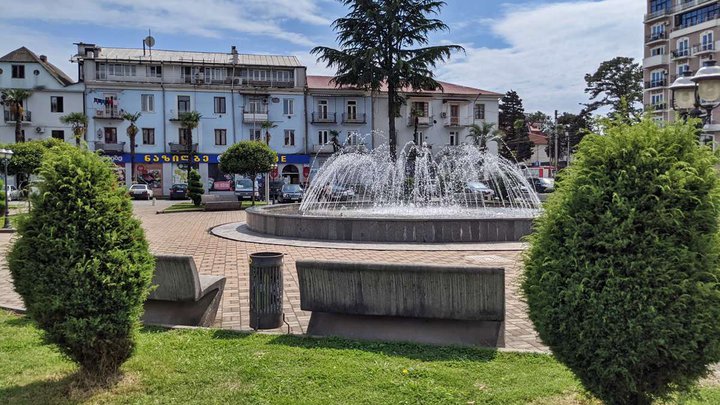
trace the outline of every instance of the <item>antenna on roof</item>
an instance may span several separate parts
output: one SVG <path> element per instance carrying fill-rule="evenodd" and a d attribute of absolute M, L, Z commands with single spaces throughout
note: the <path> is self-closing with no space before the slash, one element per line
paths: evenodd
<path fill-rule="evenodd" d="M 148 35 L 143 41 L 143 46 L 144 56 L 145 54 L 145 46 L 147 46 L 148 47 L 150 56 L 152 56 L 152 48 L 155 44 L 155 38 L 151 36 L 151 32 L 152 31 L 148 30 Z"/>

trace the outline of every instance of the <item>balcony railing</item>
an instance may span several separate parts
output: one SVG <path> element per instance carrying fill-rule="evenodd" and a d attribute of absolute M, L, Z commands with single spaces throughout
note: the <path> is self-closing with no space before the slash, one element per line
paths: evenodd
<path fill-rule="evenodd" d="M 311 115 L 312 123 L 336 123 L 336 113 L 323 113 L 313 112 Z"/>
<path fill-rule="evenodd" d="M 366 115 L 365 113 L 359 114 L 351 114 L 343 113 L 342 116 L 342 121 L 343 123 L 352 124 L 365 124 L 366 122 Z"/>
<path fill-rule="evenodd" d="M 107 153 L 124 153 L 124 148 L 125 142 L 113 143 L 95 142 L 95 150 L 101 150 Z"/>
<path fill-rule="evenodd" d="M 453 116 L 447 116 L 444 121 L 444 125 L 447 127 L 459 127 L 468 126 L 472 124 L 471 120 L 467 117 Z"/>
<path fill-rule="evenodd" d="M 660 32 L 652 33 L 652 34 L 645 37 L 645 42 L 647 43 L 655 41 L 663 40 L 667 40 L 668 36 L 667 32 L 663 31 L 664 32 Z"/>
<path fill-rule="evenodd" d="M 690 56 L 690 49 L 676 49 L 678 50 L 673 50 L 671 53 L 673 58 L 676 59 L 682 58 L 686 58 Z"/>
<path fill-rule="evenodd" d="M 120 114 L 118 109 L 113 108 L 112 110 L 108 110 L 100 109 L 95 110 L 94 118 L 97 119 L 121 120 L 123 119 Z"/>
<path fill-rule="evenodd" d="M 176 110 L 172 109 L 173 110 L 170 110 L 169 118 L 167 118 L 171 121 L 180 121 L 182 115 L 191 112 L 190 110 L 184 111 L 186 110 L 180 111 Z"/>
<path fill-rule="evenodd" d="M 18 120 L 16 114 L 12 113 L 11 111 L 5 110 L 4 113 L 4 119 L 6 123 L 10 123 L 10 122 L 14 123 Z M 32 115 L 30 111 L 24 111 L 22 119 L 22 122 L 27 123 L 32 122 Z"/>
<path fill-rule="evenodd" d="M 243 121 L 247 123 L 258 122 L 263 122 L 268 120 L 268 110 L 267 105 L 263 107 L 255 108 L 243 108 Z"/>
<path fill-rule="evenodd" d="M 332 144 L 325 144 L 319 145 L 321 144 L 315 144 L 312 149 L 314 154 L 315 153 L 327 153 L 329 154 L 334 153 L 334 148 Z"/>
<path fill-rule="evenodd" d="M 650 104 L 646 105 L 646 110 L 651 111 L 662 111 L 667 109 L 667 103 L 663 102 L 659 103 Z"/>
<path fill-rule="evenodd" d="M 645 83 L 645 88 L 647 89 L 667 86 L 667 80 L 665 79 L 661 79 L 663 80 L 647 81 Z"/>
<path fill-rule="evenodd" d="M 189 152 L 188 147 L 186 144 L 176 143 L 169 143 L 170 151 L 172 153 L 187 153 Z M 197 154 L 198 150 L 198 144 L 193 142 L 192 147 L 192 152 Z"/>
<path fill-rule="evenodd" d="M 427 126 L 431 125 L 432 122 L 430 117 L 423 116 L 419 117 L 416 117 L 412 116 L 408 117 L 408 126 L 414 126 L 415 124 L 416 118 L 417 118 L 417 122 L 418 126 Z"/>
<path fill-rule="evenodd" d="M 707 52 L 713 52 L 715 49 L 714 43 L 710 42 L 711 43 L 707 43 L 697 44 L 693 46 L 693 53 L 696 54 Z"/>
<path fill-rule="evenodd" d="M 672 8 L 668 6 L 667 8 L 650 13 L 646 14 L 645 17 L 645 21 L 648 21 L 657 18 L 665 16 L 670 14 L 672 10 Z"/>

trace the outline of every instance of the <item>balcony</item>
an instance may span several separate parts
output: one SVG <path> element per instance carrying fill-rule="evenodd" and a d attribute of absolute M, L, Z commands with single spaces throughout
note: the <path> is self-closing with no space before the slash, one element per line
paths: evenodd
<path fill-rule="evenodd" d="M 431 118 L 429 117 L 424 116 L 418 117 L 414 117 L 410 116 L 409 118 L 408 116 L 408 126 L 413 126 L 415 125 L 415 121 L 417 118 L 417 125 L 420 126 L 430 126 L 432 122 Z"/>
<path fill-rule="evenodd" d="M 672 51 L 672 58 L 675 59 L 682 59 L 689 58 L 690 56 L 690 49 L 678 49 Z"/>
<path fill-rule="evenodd" d="M 125 142 L 113 143 L 95 142 L 95 150 L 101 150 L 107 153 L 124 153 L 124 148 Z"/>
<path fill-rule="evenodd" d="M 268 115 L 268 109 L 266 106 L 259 108 L 247 108 L 243 109 L 243 122 L 248 123 L 255 123 L 267 121 L 269 120 Z"/>
<path fill-rule="evenodd" d="M 654 88 L 663 87 L 667 86 L 667 82 L 666 79 L 661 79 L 663 80 L 647 81 L 645 83 L 645 89 L 649 89 Z"/>
<path fill-rule="evenodd" d="M 658 32 L 650 34 L 652 35 L 647 35 L 645 38 L 645 43 L 648 44 L 653 42 L 667 40 L 668 38 L 668 33 L 664 31 L 662 32 Z"/>
<path fill-rule="evenodd" d="M 649 13 L 645 15 L 645 22 L 648 22 L 652 20 L 670 15 L 672 11 L 672 8 L 668 6 L 667 8 Z"/>
<path fill-rule="evenodd" d="M 174 122 L 178 122 L 181 120 L 181 116 L 186 113 L 190 112 L 192 111 L 184 111 L 186 110 L 180 111 L 174 110 L 170 110 L 169 119 L 169 120 Z"/>
<path fill-rule="evenodd" d="M 117 120 L 123 120 L 119 112 L 119 110 L 114 108 L 115 109 L 109 110 L 99 109 L 95 110 L 94 116 L 93 117 L 94 119 Z"/>
<path fill-rule="evenodd" d="M 353 114 L 351 115 L 343 112 L 342 117 L 342 122 L 346 124 L 365 124 L 366 122 L 366 115 L 365 113 L 359 114 Z"/>
<path fill-rule="evenodd" d="M 707 43 L 697 44 L 693 46 L 693 55 L 697 55 L 715 52 L 716 48 L 714 43 L 710 42 L 711 43 Z"/>
<path fill-rule="evenodd" d="M 646 110 L 649 111 L 653 111 L 658 112 L 662 111 L 667 110 L 667 103 L 663 102 L 659 103 L 651 104 L 646 105 Z"/>
<path fill-rule="evenodd" d="M 315 144 L 312 149 L 313 153 L 330 154 L 334 153 L 334 149 L 332 144 L 322 144 L 324 145 Z"/>
<path fill-rule="evenodd" d="M 14 114 L 7 110 L 5 110 L 4 113 L 4 121 L 7 123 L 16 123 L 17 119 L 16 114 Z M 30 111 L 24 111 L 22 120 L 21 124 L 30 123 L 32 122 L 32 115 Z"/>
<path fill-rule="evenodd" d="M 336 123 L 336 113 L 321 113 L 313 112 L 311 115 L 311 122 L 314 123 Z"/>
<path fill-rule="evenodd" d="M 455 116 L 447 116 L 444 120 L 444 126 L 447 127 L 463 127 L 471 125 L 472 123 L 469 119 L 465 117 Z"/>
<path fill-rule="evenodd" d="M 686 10 L 696 6 L 698 6 L 713 0 L 689 0 L 691 1 L 680 2 L 682 3 L 676 5 L 672 10 L 674 12 L 678 12 Z"/>
<path fill-rule="evenodd" d="M 663 65 L 669 65 L 669 55 L 665 54 L 660 55 L 656 55 L 648 57 L 643 59 L 643 67 L 646 68 Z"/>
<path fill-rule="evenodd" d="M 172 153 L 181 154 L 190 152 L 188 150 L 188 146 L 184 144 L 178 143 L 169 143 L 170 151 Z M 197 154 L 198 150 L 198 144 L 193 142 L 192 147 L 192 152 Z"/>

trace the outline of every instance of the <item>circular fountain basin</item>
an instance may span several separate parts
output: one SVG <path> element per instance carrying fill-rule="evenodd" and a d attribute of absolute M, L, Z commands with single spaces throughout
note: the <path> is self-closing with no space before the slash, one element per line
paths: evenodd
<path fill-rule="evenodd" d="M 523 237 L 531 233 L 534 216 L 531 212 L 510 211 L 505 209 L 475 211 L 471 208 L 449 215 L 440 215 L 442 208 L 436 207 L 438 215 L 419 210 L 400 215 L 396 212 L 388 213 L 360 207 L 340 211 L 336 210 L 330 215 L 326 213 L 303 213 L 299 211 L 299 204 L 289 204 L 258 207 L 246 209 L 246 221 L 249 229 L 258 233 L 289 238 L 357 242 L 416 243 L 457 243 L 518 242 Z"/>

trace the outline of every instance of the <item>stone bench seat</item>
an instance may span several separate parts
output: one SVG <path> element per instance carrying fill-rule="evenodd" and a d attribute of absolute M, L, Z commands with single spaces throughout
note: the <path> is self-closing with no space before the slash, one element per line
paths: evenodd
<path fill-rule="evenodd" d="M 193 258 L 189 256 L 177 256 L 161 255 L 156 257 L 156 267 L 152 282 L 156 288 L 152 291 L 144 305 L 145 312 L 142 319 L 145 324 L 181 325 L 209 327 L 213 325 L 222 297 L 226 281 L 225 277 L 198 274 Z"/>
<path fill-rule="evenodd" d="M 355 339 L 406 341 L 435 344 L 453 344 L 496 347 L 504 345 L 505 298 L 504 283 L 504 269 L 463 266 L 448 266 L 404 264 L 330 262 L 324 261 L 298 261 L 296 265 L 300 290 L 301 309 L 312 312 L 307 332 L 311 335 L 345 337 Z"/>
<path fill-rule="evenodd" d="M 237 210 L 241 208 L 240 203 L 235 195 L 217 194 L 202 195 L 202 203 L 206 211 Z"/>

